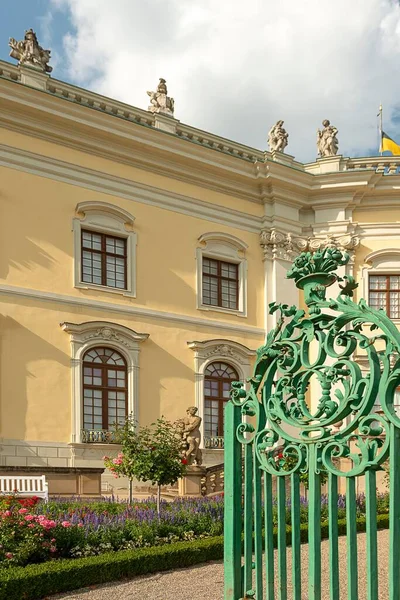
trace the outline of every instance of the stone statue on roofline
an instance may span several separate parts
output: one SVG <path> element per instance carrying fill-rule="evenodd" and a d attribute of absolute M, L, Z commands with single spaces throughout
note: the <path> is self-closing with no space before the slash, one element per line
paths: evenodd
<path fill-rule="evenodd" d="M 160 77 L 158 86 L 156 91 L 147 91 L 147 93 L 150 98 L 150 105 L 148 108 L 149 111 L 155 113 L 159 113 L 168 115 L 173 117 L 174 109 L 174 99 L 167 95 L 167 91 L 166 80 Z"/>
<path fill-rule="evenodd" d="M 288 144 L 288 139 L 289 135 L 283 127 L 284 121 L 280 120 L 270 129 L 268 136 L 268 141 L 269 147 L 271 152 L 283 152 Z"/>
<path fill-rule="evenodd" d="M 200 431 L 200 425 L 202 421 L 201 417 L 197 416 L 198 408 L 193 406 L 188 408 L 186 412 L 187 416 L 183 419 L 179 419 L 176 423 L 177 433 L 182 442 L 182 458 L 186 460 L 188 465 L 196 465 L 200 466 L 202 463 L 202 453 L 200 449 L 201 434 Z"/>
<path fill-rule="evenodd" d="M 13 38 L 9 38 L 9 46 L 11 47 L 10 56 L 18 60 L 20 66 L 27 66 L 46 73 L 50 73 L 52 71 L 52 67 L 48 65 L 50 58 L 51 51 L 43 49 L 39 44 L 35 33 L 31 28 L 25 32 L 24 40 L 18 41 Z"/>
<path fill-rule="evenodd" d="M 317 144 L 318 152 L 321 157 L 325 157 L 336 156 L 338 151 L 338 140 L 336 136 L 338 132 L 337 128 L 331 125 L 329 120 L 324 120 L 321 124 L 325 127 L 322 131 L 318 129 L 317 132 Z"/>

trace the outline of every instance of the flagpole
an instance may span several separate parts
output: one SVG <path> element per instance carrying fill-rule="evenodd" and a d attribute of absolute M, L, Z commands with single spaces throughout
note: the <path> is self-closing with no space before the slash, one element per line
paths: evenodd
<path fill-rule="evenodd" d="M 379 124 L 379 134 L 380 132 L 379 141 L 379 146 L 380 153 L 381 157 L 383 153 L 382 150 L 382 140 L 383 120 L 383 114 L 382 104 L 380 104 L 379 109 L 379 115 L 380 119 Z"/>

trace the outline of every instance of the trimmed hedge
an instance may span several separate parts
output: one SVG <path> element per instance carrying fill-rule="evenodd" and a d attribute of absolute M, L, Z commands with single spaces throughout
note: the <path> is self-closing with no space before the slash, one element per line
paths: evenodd
<path fill-rule="evenodd" d="M 5 569 L 0 572 L 0 600 L 38 600 L 48 595 L 135 576 L 184 567 L 223 558 L 223 535 L 191 542 L 179 542 L 162 546 L 109 553 L 87 558 L 55 560 L 43 563 Z M 377 515 L 377 529 L 389 528 L 389 514 Z M 300 524 L 300 536 L 303 543 L 308 541 L 308 524 Z M 321 525 L 321 539 L 328 539 L 328 523 L 324 521 Z M 366 529 L 366 518 L 358 518 L 357 523 L 357 531 L 362 532 Z M 339 520 L 338 525 L 339 535 L 346 534 L 346 520 Z M 291 527 L 287 526 L 287 544 L 291 543 Z M 274 548 L 277 544 L 277 532 L 275 528 L 274 533 Z"/>

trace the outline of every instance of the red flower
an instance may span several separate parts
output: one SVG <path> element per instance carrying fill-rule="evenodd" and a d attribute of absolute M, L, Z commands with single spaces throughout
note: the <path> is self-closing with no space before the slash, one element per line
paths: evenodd
<path fill-rule="evenodd" d="M 277 458 L 279 459 L 283 459 L 284 457 L 282 452 L 280 452 L 279 454 L 278 452 Z"/>
<path fill-rule="evenodd" d="M 181 461 L 182 464 L 186 465 L 188 462 L 186 458 L 182 458 Z"/>

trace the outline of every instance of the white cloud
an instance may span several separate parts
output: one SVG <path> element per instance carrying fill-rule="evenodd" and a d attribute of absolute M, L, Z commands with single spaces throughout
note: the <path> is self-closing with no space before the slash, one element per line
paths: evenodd
<path fill-rule="evenodd" d="M 64 41 L 69 76 L 78 84 L 142 108 L 148 105 L 146 90 L 154 89 L 160 76 L 166 78 L 170 95 L 175 98 L 175 116 L 183 122 L 252 146 L 266 150 L 267 131 L 279 119 L 283 119 L 290 136 L 287 151 L 303 161 L 316 159 L 316 130 L 326 117 L 339 128 L 339 151 L 346 155 L 358 155 L 377 150 L 377 114 L 380 101 L 384 108 L 385 129 L 400 140 L 400 126 L 392 122 L 400 96 L 399 60 L 400 56 L 400 8 L 398 0 L 249 0 L 80 0 L 50 0 L 54 9 L 68 9 L 72 26 Z"/>

